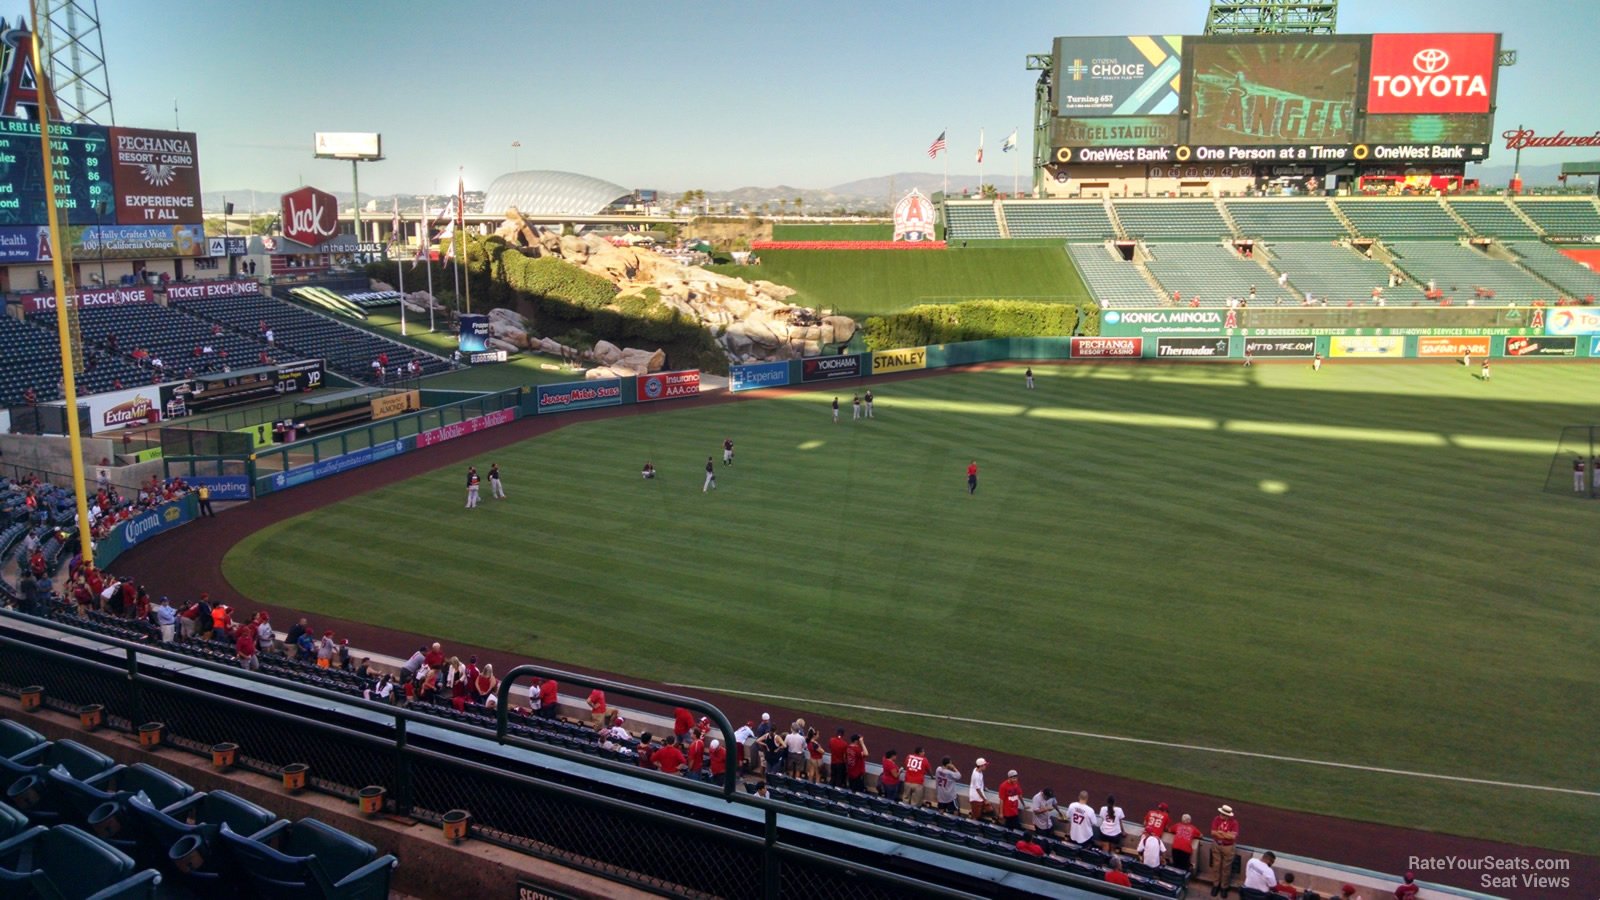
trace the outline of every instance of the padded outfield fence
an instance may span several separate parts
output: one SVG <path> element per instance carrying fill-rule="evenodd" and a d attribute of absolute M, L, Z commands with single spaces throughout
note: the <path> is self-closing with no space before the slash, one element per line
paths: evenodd
<path fill-rule="evenodd" d="M 224 662 L 229 654 L 219 648 L 213 662 L 9 612 L 0 616 L 0 693 L 19 697 L 25 687 L 43 687 L 43 707 L 72 715 L 90 703 L 103 706 L 104 727 L 127 735 L 159 722 L 164 747 L 209 758 L 213 744 L 238 744 L 236 767 L 275 778 L 289 764 L 308 764 L 308 788 L 354 802 L 368 786 L 384 788 L 384 810 L 439 825 L 448 809 L 470 812 L 474 837 L 640 888 L 665 894 L 739 898 L 892 898 L 1159 897 L 1016 858 L 1005 857 L 738 792 L 731 776 L 721 785 L 643 770 L 631 764 L 521 737 L 504 715 L 494 731 L 301 683 L 243 671 Z M 720 710 L 698 700 L 559 671 L 523 666 L 507 674 L 501 709 L 508 709 L 510 682 L 533 673 L 658 707 L 681 706 L 710 717 L 726 736 L 732 725 Z"/>

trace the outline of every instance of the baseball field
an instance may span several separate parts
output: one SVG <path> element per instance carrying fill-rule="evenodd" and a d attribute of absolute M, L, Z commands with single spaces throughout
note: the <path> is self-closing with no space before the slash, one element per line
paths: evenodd
<path fill-rule="evenodd" d="M 1037 367 L 1038 389 L 1026 391 L 1019 367 L 875 383 L 876 418 L 851 422 L 851 385 L 578 422 L 476 461 L 502 467 L 511 498 L 464 510 L 464 471 L 455 465 L 269 526 L 236 546 L 223 563 L 228 582 L 245 595 L 310 611 L 655 681 L 772 698 L 869 723 L 1268 805 L 1592 854 L 1600 851 L 1593 748 L 1600 742 L 1599 579 L 1592 564 L 1597 504 L 1541 492 L 1560 426 L 1593 422 L 1600 367 L 1555 364 L 1500 365 L 1490 383 L 1446 363 L 1389 365 L 1123 366 Z M 717 489 L 702 492 L 705 459 L 716 456 Z M 964 469 L 975 458 L 981 470 L 977 494 L 968 495 Z M 735 440 L 736 463 L 720 464 L 723 438 Z M 829 421 L 833 396 L 842 397 L 843 422 Z M 647 459 L 662 473 L 647 483 L 638 474 Z"/>

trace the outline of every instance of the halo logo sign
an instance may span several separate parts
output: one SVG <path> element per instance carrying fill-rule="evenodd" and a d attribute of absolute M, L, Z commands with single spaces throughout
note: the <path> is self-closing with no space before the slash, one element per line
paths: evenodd
<path fill-rule="evenodd" d="M 1489 113 L 1491 106 L 1491 88 L 1495 71 L 1497 35 L 1491 34 L 1395 34 L 1373 35 L 1368 96 L 1368 112 L 1375 114 Z"/>

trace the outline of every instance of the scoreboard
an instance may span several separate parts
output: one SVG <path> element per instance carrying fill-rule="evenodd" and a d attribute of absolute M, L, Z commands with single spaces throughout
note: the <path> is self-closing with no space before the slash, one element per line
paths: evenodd
<path fill-rule="evenodd" d="M 67 225 L 97 225 L 96 202 L 107 202 L 107 213 L 98 220 L 112 223 L 115 213 L 109 128 L 104 126 L 56 123 L 49 126 L 54 180 L 53 190 L 47 190 L 38 123 L 20 118 L 0 118 L 0 225 L 38 225 L 47 222 L 47 205 L 53 197 Z"/>

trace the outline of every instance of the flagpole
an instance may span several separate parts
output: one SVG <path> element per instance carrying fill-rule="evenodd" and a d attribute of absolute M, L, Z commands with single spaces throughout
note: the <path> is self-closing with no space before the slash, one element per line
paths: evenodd
<path fill-rule="evenodd" d="M 426 270 L 430 332 L 434 332 L 434 292 L 431 261 L 431 224 L 428 217 L 429 209 L 431 205 L 431 196 L 425 197 L 421 221 L 422 233 L 419 238 Z"/>
<path fill-rule="evenodd" d="M 947 201 L 949 195 L 948 188 L 948 146 L 943 149 L 944 160 L 943 183 L 943 195 Z M 942 135 L 948 132 L 947 126 Z"/>
<path fill-rule="evenodd" d="M 398 259 L 397 264 L 400 297 L 400 315 L 401 333 L 403 337 L 407 335 L 406 308 L 405 301 L 406 293 L 404 283 L 404 267 Z M 396 228 L 394 238 L 397 243 L 400 238 L 400 233 L 403 229 L 403 223 L 400 217 L 398 206 L 398 194 L 394 199 L 394 222 L 401 226 Z"/>
<path fill-rule="evenodd" d="M 1016 199 L 1019 189 L 1020 167 L 1020 148 L 1014 144 L 1010 150 L 1014 155 L 1013 163 L 1014 175 L 1012 197 Z M 1014 129 L 1013 136 L 1017 135 L 1020 130 L 1020 126 Z"/>
<path fill-rule="evenodd" d="M 464 167 L 459 167 L 458 172 L 458 229 L 462 234 L 462 247 L 460 256 L 464 258 L 468 248 L 468 243 L 465 232 L 464 211 L 464 178 L 462 174 Z M 470 300 L 470 268 L 464 277 L 465 287 L 465 309 L 470 314 L 471 307 Z M 458 259 L 458 267 L 461 260 Z"/>
<path fill-rule="evenodd" d="M 982 190 L 984 182 L 983 175 L 984 128 L 980 128 L 980 139 L 977 158 L 979 169 L 979 183 L 978 188 L 980 197 L 982 197 Z"/>

